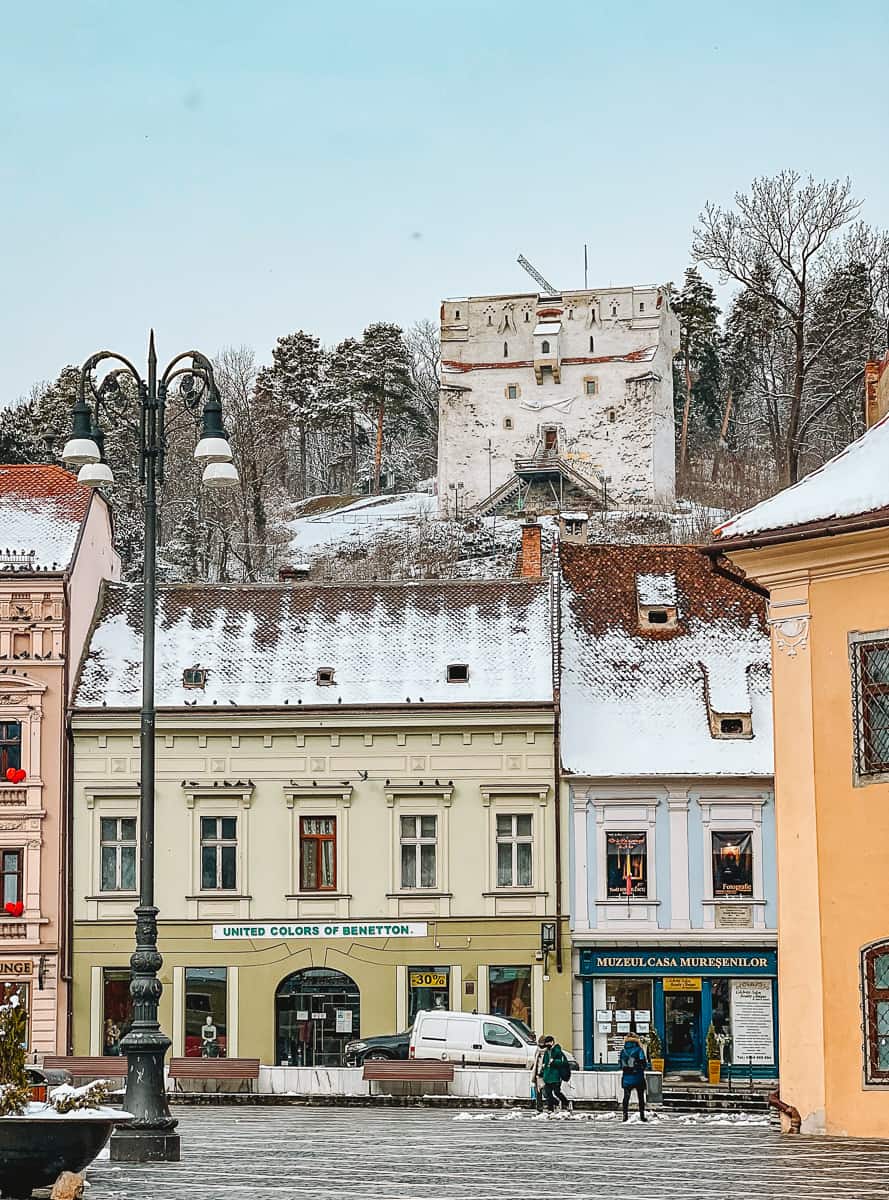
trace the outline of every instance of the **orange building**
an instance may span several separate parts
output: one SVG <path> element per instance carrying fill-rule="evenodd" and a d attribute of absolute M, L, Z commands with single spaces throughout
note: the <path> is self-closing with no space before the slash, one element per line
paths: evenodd
<path fill-rule="evenodd" d="M 883 416 L 864 436 L 811 476 L 720 526 L 710 553 L 724 556 L 752 582 L 768 589 L 773 665 L 778 884 L 779 1001 L 783 1017 L 780 1062 L 781 1098 L 801 1113 L 802 1131 L 889 1138 L 889 416 Z M 873 383 L 869 418 L 880 416 L 878 378 Z"/>

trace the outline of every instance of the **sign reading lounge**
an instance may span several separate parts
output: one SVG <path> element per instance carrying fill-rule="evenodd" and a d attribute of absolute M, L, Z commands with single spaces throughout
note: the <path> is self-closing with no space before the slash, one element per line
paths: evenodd
<path fill-rule="evenodd" d="M 304 939 L 369 938 L 424 937 L 427 933 L 427 922 L 304 924 L 280 921 L 237 925 L 219 924 L 213 926 L 212 936 L 214 940 Z"/>

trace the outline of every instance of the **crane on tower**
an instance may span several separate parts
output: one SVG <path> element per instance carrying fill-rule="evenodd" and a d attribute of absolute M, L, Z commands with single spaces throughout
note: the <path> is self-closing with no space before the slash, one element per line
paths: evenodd
<path fill-rule="evenodd" d="M 518 264 L 530 275 L 541 288 L 543 293 L 549 295 L 559 295 L 559 291 L 550 284 L 521 253 L 517 260 Z"/>

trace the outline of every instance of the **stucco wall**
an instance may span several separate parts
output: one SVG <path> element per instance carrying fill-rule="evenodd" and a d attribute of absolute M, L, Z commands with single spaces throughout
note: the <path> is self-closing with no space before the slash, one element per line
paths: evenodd
<path fill-rule="evenodd" d="M 853 782 L 852 690 L 847 634 L 889 629 L 889 534 L 880 531 L 734 555 L 740 566 L 770 587 L 773 640 L 779 890 L 779 994 L 783 1017 L 781 1056 L 782 1097 L 801 1111 L 804 1130 L 875 1137 L 889 1137 L 889 1087 L 864 1085 L 863 1032 L 860 955 L 863 946 L 889 935 L 889 784 L 880 782 L 857 788 Z"/>
<path fill-rule="evenodd" d="M 120 580 L 121 565 L 120 558 L 113 546 L 110 510 L 107 503 L 97 492 L 92 498 L 82 532 L 78 551 L 70 573 L 69 592 L 70 612 L 69 635 L 69 658 L 71 666 L 68 684 L 70 697 L 76 682 L 77 669 L 94 616 L 101 584 L 105 580 Z"/>
<path fill-rule="evenodd" d="M 565 293 L 556 306 L 563 310 L 558 344 L 562 361 L 560 382 L 547 372 L 538 384 L 533 367 L 536 313 L 551 303 L 535 296 L 479 297 L 447 302 L 442 306 L 442 388 L 440 404 L 438 487 L 442 506 L 454 502 L 448 485 L 462 483 L 466 506 L 483 499 L 512 474 L 515 457 L 530 457 L 541 448 L 543 425 L 557 427 L 560 453 L 584 467 L 610 474 L 609 493 L 616 499 L 672 499 L 675 485 L 672 358 L 678 344 L 678 320 L 665 305 L 657 310 L 657 289 L 624 289 L 598 293 Z M 592 359 L 624 355 L 650 348 L 656 351 L 653 358 L 632 362 L 565 362 L 569 358 Z M 509 305 L 516 325 L 503 326 L 503 309 Z M 596 379 L 596 395 L 585 395 L 585 379 Z M 508 399 L 508 385 L 519 385 L 518 399 Z M 597 308 L 597 321 L 589 323 L 591 297 Z M 620 306 L 617 318 L 610 317 L 612 299 Z"/>

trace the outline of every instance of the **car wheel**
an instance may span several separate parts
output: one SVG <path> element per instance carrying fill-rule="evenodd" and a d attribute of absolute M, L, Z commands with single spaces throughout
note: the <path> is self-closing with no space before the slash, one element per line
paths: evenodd
<path fill-rule="evenodd" d="M 366 1053 L 364 1061 L 389 1061 L 392 1057 L 384 1051 L 375 1050 Z"/>

